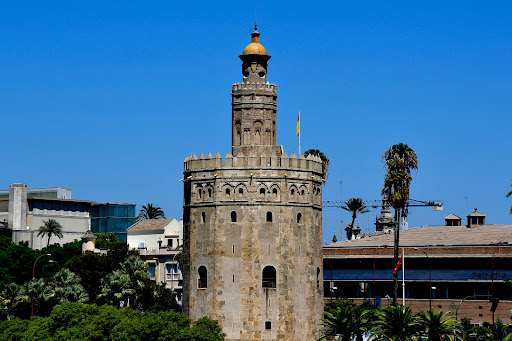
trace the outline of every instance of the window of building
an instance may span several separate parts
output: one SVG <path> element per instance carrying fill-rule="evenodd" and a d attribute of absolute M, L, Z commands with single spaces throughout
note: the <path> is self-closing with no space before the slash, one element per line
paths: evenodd
<path fill-rule="evenodd" d="M 244 192 L 243 188 L 239 188 L 238 192 L 239 196 L 239 197 L 243 197 Z"/>
<path fill-rule="evenodd" d="M 198 288 L 201 289 L 207 288 L 207 270 L 205 266 L 200 266 L 198 270 Z"/>
<path fill-rule="evenodd" d="M 231 214 L 231 222 L 237 222 L 237 215 L 236 211 L 232 211 Z"/>
<path fill-rule="evenodd" d="M 277 197 L 278 192 L 277 188 L 273 188 L 272 193 L 273 200 L 274 199 L 278 198 Z"/>
<path fill-rule="evenodd" d="M 265 329 L 267 330 L 271 330 L 271 321 L 266 321 L 265 324 Z"/>
<path fill-rule="evenodd" d="M 212 190 L 210 187 L 208 190 L 208 197 L 211 198 L 212 196 Z"/>
<path fill-rule="evenodd" d="M 292 188 L 291 191 L 291 197 L 293 200 L 295 193 L 295 189 Z"/>
<path fill-rule="evenodd" d="M 260 190 L 260 198 L 263 199 L 265 198 L 265 190 L 266 189 L 262 188 Z"/>
<path fill-rule="evenodd" d="M 321 268 L 317 267 L 317 288 L 319 288 L 320 280 L 320 269 Z"/>
<path fill-rule="evenodd" d="M 304 189 L 302 189 L 301 194 L 301 196 L 304 196 L 305 192 Z"/>
<path fill-rule="evenodd" d="M 303 214 L 299 213 L 297 215 L 297 224 L 300 224 L 302 221 L 302 215 Z"/>
<path fill-rule="evenodd" d="M 201 214 L 201 223 L 203 223 L 203 225 L 206 221 L 206 214 L 207 213 L 203 212 Z"/>
<path fill-rule="evenodd" d="M 198 188 L 198 199 L 202 199 L 202 188 Z"/>
<path fill-rule="evenodd" d="M 272 222 L 272 212 L 267 212 L 266 217 L 266 221 L 268 222 Z"/>
<path fill-rule="evenodd" d="M 150 278 L 151 280 L 155 280 L 156 278 L 156 264 L 154 263 L 148 263 L 149 272 L 150 274 Z"/>
<path fill-rule="evenodd" d="M 169 239 L 167 239 L 167 246 L 172 247 L 173 247 L 173 239 L 171 238 Z"/>
<path fill-rule="evenodd" d="M 230 188 L 226 188 L 225 192 L 225 196 L 228 197 L 231 195 L 231 191 Z"/>
<path fill-rule="evenodd" d="M 263 269 L 262 276 L 262 287 L 265 288 L 276 288 L 276 271 L 274 267 L 272 266 L 267 266 Z"/>

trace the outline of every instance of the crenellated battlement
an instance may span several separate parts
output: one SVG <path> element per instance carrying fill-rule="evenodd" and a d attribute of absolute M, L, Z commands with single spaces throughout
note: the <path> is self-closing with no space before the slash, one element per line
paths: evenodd
<path fill-rule="evenodd" d="M 232 86 L 232 91 L 249 90 L 260 90 L 272 92 L 277 92 L 277 86 L 276 84 L 268 83 L 264 84 L 254 83 L 234 83 Z"/>
<path fill-rule="evenodd" d="M 283 151 L 280 156 L 276 153 L 270 156 L 258 156 L 252 153 L 254 155 L 244 155 L 241 153 L 234 157 L 229 151 L 224 159 L 218 152 L 213 155 L 209 152 L 206 156 L 202 153 L 198 156 L 193 154 L 186 157 L 184 163 L 184 173 L 201 171 L 227 169 L 273 169 L 289 169 L 303 171 L 308 171 L 322 174 L 322 163 L 320 158 L 311 154 L 307 158 L 301 153 L 298 157 L 294 152 L 289 156 Z"/>

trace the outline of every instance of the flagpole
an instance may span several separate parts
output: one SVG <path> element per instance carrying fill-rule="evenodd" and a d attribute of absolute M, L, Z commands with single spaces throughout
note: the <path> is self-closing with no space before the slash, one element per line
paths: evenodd
<path fill-rule="evenodd" d="M 404 264 L 405 264 L 404 252 L 404 248 L 402 248 L 402 277 L 403 295 L 403 307 L 405 313 L 405 268 Z"/>
<path fill-rule="evenodd" d="M 300 130 L 301 126 L 300 117 L 300 109 L 299 111 L 299 115 L 298 113 L 299 119 L 299 157 L 301 153 L 301 135 Z"/>

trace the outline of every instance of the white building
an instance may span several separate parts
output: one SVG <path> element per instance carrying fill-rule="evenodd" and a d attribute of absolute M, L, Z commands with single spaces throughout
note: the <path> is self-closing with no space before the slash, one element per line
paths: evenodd
<path fill-rule="evenodd" d="M 127 241 L 130 248 L 139 250 L 141 256 L 145 256 L 149 269 L 151 277 L 157 283 L 165 283 L 167 287 L 175 292 L 179 303 L 181 303 L 182 283 L 183 277 L 176 258 L 181 252 L 181 246 L 183 242 L 183 221 L 174 219 L 149 219 L 147 220 L 142 220 L 129 227 L 127 231 Z"/>

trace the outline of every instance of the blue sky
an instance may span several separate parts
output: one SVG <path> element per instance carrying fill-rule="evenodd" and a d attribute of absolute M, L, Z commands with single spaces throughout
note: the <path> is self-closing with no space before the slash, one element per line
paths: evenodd
<path fill-rule="evenodd" d="M 157 203 L 169 217 L 179 218 L 182 213 L 182 163 L 186 155 L 219 151 L 223 155 L 230 151 L 231 83 L 241 82 L 241 64 L 238 56 L 249 42 L 254 20 L 254 6 L 258 6 L 258 25 L 261 41 L 270 54 L 268 81 L 278 84 L 277 140 L 289 154 L 298 149 L 295 127 L 298 108 L 302 113 L 302 149 L 319 148 L 331 159 L 330 174 L 324 192 L 324 200 L 340 200 L 342 183 L 343 198 L 379 199 L 384 173 L 380 155 L 392 144 L 404 141 L 418 153 L 420 171 L 413 175 L 411 198 L 422 200 L 443 200 L 446 210 L 437 213 L 428 208 L 411 208 L 409 226 L 443 224 L 443 217 L 451 213 L 464 216 L 475 207 L 487 215 L 487 223 L 512 223 L 509 211 L 512 200 L 504 198 L 512 182 L 511 132 L 512 86 L 512 3 L 508 1 L 435 1 L 281 2 L 267 1 L 245 2 L 96 2 L 3 2 L 0 12 L 0 111 L 4 145 L 0 170 L 1 188 L 7 188 L 10 182 L 25 182 L 31 187 L 59 186 L 73 189 L 74 198 L 107 202 Z M 324 208 L 324 240 L 340 234 L 340 211 L 332 208 Z M 373 224 L 377 210 L 358 218 L 363 229 Z"/>

